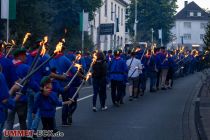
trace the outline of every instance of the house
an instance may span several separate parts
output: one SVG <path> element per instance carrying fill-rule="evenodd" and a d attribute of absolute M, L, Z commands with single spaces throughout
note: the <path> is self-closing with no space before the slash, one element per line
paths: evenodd
<path fill-rule="evenodd" d="M 94 18 L 95 19 L 90 22 L 89 36 L 90 35 L 95 46 L 95 48 L 102 49 L 100 50 L 105 50 L 121 48 L 125 45 L 125 15 L 128 4 L 126 0 L 103 0 L 103 4 L 95 13 Z"/>
<path fill-rule="evenodd" d="M 176 14 L 175 19 L 175 25 L 172 29 L 171 31 L 174 37 L 173 36 L 173 40 L 169 45 L 169 47 L 171 47 L 175 48 L 179 46 L 184 46 L 189 49 L 196 48 L 196 47 L 201 50 L 204 45 L 203 38 L 204 38 L 205 30 L 205 29 L 207 25 L 210 20 L 209 14 L 195 3 L 194 1 L 189 3 L 187 2 L 189 1 L 185 1 L 185 6 L 181 11 Z"/>

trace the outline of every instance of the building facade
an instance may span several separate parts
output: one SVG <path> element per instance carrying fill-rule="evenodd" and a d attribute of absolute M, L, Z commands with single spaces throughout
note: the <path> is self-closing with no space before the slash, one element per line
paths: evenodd
<path fill-rule="evenodd" d="M 183 45 L 188 48 L 191 49 L 195 47 L 200 47 L 201 49 L 204 45 L 203 38 L 204 38 L 205 30 L 206 27 L 210 18 L 209 19 L 209 14 L 207 13 L 194 2 L 189 3 L 189 5 L 187 1 L 185 1 L 185 6 L 180 12 L 179 11 L 175 17 L 175 25 L 171 31 L 174 36 L 173 39 L 173 41 L 170 45 L 169 43 L 169 47 L 174 47 L 183 46 Z"/>
<path fill-rule="evenodd" d="M 94 20 L 90 22 L 90 27 L 89 34 L 91 37 L 96 48 L 103 50 L 106 50 L 120 48 L 124 47 L 125 43 L 125 20 L 126 8 L 128 5 L 128 3 L 124 0 L 103 0 L 103 4 L 102 7 L 95 12 Z M 114 33 L 112 34 L 104 35 L 100 35 L 100 24 L 114 24 Z"/>

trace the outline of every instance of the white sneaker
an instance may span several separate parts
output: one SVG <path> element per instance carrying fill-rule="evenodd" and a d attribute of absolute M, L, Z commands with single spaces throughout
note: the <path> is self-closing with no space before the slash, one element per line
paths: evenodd
<path fill-rule="evenodd" d="M 95 107 L 94 107 L 91 109 L 95 112 L 97 112 L 97 108 Z"/>
<path fill-rule="evenodd" d="M 102 107 L 101 110 L 104 111 L 108 109 L 108 107 L 106 106 L 104 107 Z"/>

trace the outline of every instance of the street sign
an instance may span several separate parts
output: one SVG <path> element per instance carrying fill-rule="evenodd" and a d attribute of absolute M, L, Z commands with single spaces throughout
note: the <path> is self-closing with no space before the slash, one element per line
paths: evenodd
<path fill-rule="evenodd" d="M 110 23 L 106 24 L 100 24 L 100 35 L 113 35 L 114 33 L 114 23 Z"/>

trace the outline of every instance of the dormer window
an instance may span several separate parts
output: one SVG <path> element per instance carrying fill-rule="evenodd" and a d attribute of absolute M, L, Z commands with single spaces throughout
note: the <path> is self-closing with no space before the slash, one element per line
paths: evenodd
<path fill-rule="evenodd" d="M 201 12 L 197 12 L 197 16 L 201 16 Z"/>
<path fill-rule="evenodd" d="M 194 12 L 190 12 L 190 16 L 194 16 Z"/>

